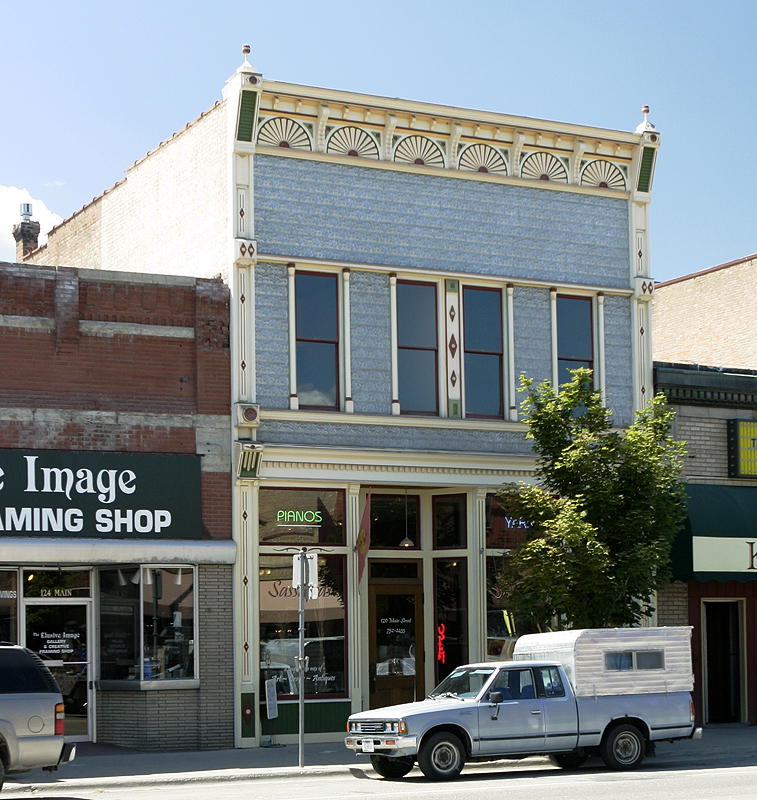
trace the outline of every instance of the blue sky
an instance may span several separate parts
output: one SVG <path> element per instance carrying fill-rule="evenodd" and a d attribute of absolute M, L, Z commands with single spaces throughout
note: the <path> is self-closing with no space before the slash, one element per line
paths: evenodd
<path fill-rule="evenodd" d="M 757 252 L 757 161 L 751 148 L 757 126 L 757 47 L 757 4 L 754 0 L 622 2 L 547 0 L 537 3 L 425 0 L 287 2 L 166 0 L 1 2 L 0 95 L 4 112 L 0 126 L 0 260 L 15 260 L 10 228 L 18 219 L 18 203 L 32 199 L 43 228 L 75 212 L 123 177 L 123 170 L 219 100 L 225 81 L 242 62 L 241 45 L 251 43 L 251 61 L 265 77 L 276 80 L 631 131 L 641 122 L 641 105 L 650 105 L 649 118 L 662 135 L 651 205 L 651 253 L 653 277 L 663 281 Z"/>

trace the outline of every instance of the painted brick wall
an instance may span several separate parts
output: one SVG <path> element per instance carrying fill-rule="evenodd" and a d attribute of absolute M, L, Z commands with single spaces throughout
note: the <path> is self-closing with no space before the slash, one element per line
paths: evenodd
<path fill-rule="evenodd" d="M 626 427 L 633 422 L 632 370 L 631 299 L 609 295 L 605 297 L 605 349 L 606 391 L 607 405 L 613 414 L 613 423 L 620 427 Z"/>
<path fill-rule="evenodd" d="M 531 445 L 521 433 L 464 429 L 412 428 L 395 426 L 388 420 L 386 425 L 334 424 L 323 424 L 303 422 L 283 422 L 267 420 L 261 413 L 261 422 L 258 432 L 257 441 L 265 443 L 282 443 L 296 445 L 352 447 L 357 448 L 393 448 L 430 451 L 448 451 L 476 453 L 531 454 Z"/>
<path fill-rule="evenodd" d="M 689 611 L 688 584 L 676 580 L 657 593 L 657 625 L 662 626 L 689 625 Z"/>
<path fill-rule="evenodd" d="M 2 263 L 0 275 L 0 448 L 83 450 L 152 453 L 198 454 L 202 456 L 204 535 L 210 538 L 231 539 L 229 300 L 228 288 L 219 280 L 138 276 Z"/>
<path fill-rule="evenodd" d="M 202 276 L 227 275 L 228 172 L 225 105 L 220 101 L 208 111 L 135 164 L 127 172 L 127 177 L 50 233 L 47 245 L 34 253 L 25 263 L 72 266 L 117 271 Z"/>
<path fill-rule="evenodd" d="M 255 215 L 259 252 L 293 257 L 308 257 L 519 278 L 535 278 L 627 288 L 629 280 L 628 205 L 626 200 L 560 192 L 331 164 L 257 154 L 255 160 Z"/>
<path fill-rule="evenodd" d="M 289 377 L 287 282 L 287 271 L 286 266 L 258 263 L 255 270 L 255 324 L 257 401 L 264 407 L 276 409 L 284 409 L 289 407 Z"/>
<path fill-rule="evenodd" d="M 388 275 L 353 271 L 350 276 L 352 384 L 352 395 L 355 413 L 390 415 L 391 411 L 391 331 L 390 308 L 390 284 Z"/>
<path fill-rule="evenodd" d="M 656 288 L 653 309 L 653 356 L 655 361 L 744 369 L 757 369 L 757 339 L 754 322 L 757 317 L 757 256 L 750 257 L 682 279 L 661 284 Z"/>
<path fill-rule="evenodd" d="M 512 399 L 518 409 L 524 395 L 517 393 L 522 374 L 538 383 L 544 380 L 551 380 L 551 344 L 550 321 L 550 299 L 548 290 L 523 287 L 515 287 L 513 294 L 514 362 L 515 369 L 516 397 Z"/>
<path fill-rule="evenodd" d="M 683 473 L 686 478 L 696 477 L 700 478 L 728 478 L 727 447 L 727 418 L 740 416 L 733 411 L 715 415 L 711 409 L 699 407 L 676 406 L 675 438 L 687 442 L 687 453 Z"/>
<path fill-rule="evenodd" d="M 97 198 L 54 229 L 49 233 L 47 244 L 34 252 L 23 262 L 26 264 L 65 265 L 80 268 L 99 269 L 101 265 L 101 240 L 102 196 Z"/>

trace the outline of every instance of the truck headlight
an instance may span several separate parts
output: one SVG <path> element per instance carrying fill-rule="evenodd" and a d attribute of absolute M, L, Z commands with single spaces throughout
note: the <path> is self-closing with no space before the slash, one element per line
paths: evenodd
<path fill-rule="evenodd" d="M 405 734 L 408 732 L 408 728 L 407 723 L 403 718 L 398 722 L 397 727 L 398 733 Z"/>

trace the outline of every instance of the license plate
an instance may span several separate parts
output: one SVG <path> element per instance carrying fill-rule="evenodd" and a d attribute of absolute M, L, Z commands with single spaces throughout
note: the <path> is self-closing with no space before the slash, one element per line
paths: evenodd
<path fill-rule="evenodd" d="M 374 743 L 372 739 L 363 739 L 362 742 L 362 752 L 373 753 L 374 751 Z"/>

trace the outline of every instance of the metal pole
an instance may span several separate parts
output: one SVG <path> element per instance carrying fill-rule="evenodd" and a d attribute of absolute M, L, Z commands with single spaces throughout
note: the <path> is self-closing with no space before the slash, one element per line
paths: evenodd
<path fill-rule="evenodd" d="M 304 768 L 304 746 L 305 742 L 304 733 L 305 728 L 304 723 L 305 664 L 305 597 L 307 589 L 306 578 L 306 568 L 307 562 L 306 549 L 302 548 L 299 553 L 300 563 L 299 610 L 299 657 L 298 664 L 299 686 L 299 767 Z"/>

